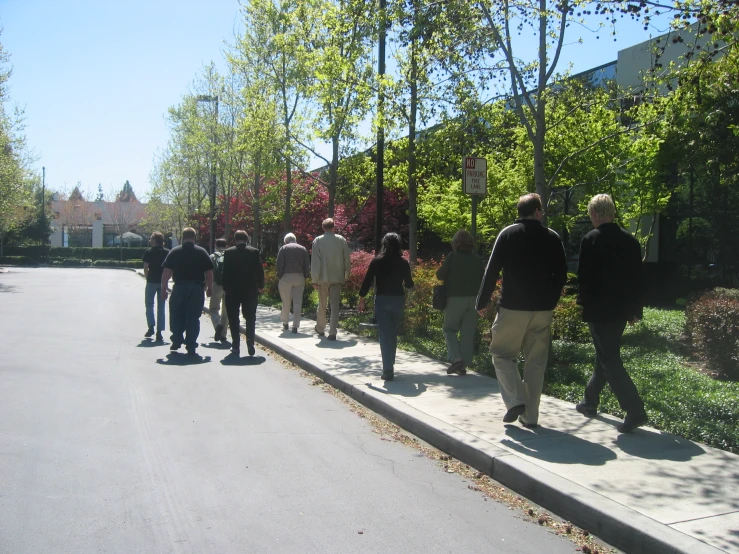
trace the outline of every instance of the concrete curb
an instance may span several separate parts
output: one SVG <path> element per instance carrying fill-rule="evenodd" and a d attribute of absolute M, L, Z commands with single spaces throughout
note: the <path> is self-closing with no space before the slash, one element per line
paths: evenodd
<path fill-rule="evenodd" d="M 726 554 L 720 550 L 568 480 L 554 474 L 524 459 L 424 413 L 378 391 L 369 388 L 358 380 L 335 373 L 298 351 L 274 341 L 257 330 L 256 341 L 268 347 L 299 367 L 319 377 L 330 385 L 428 443 L 479 471 L 488 475 L 510 489 L 593 534 L 609 544 L 630 554 Z"/>

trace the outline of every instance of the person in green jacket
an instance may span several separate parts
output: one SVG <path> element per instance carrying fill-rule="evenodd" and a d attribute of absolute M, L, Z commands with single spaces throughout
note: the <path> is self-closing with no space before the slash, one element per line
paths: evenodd
<path fill-rule="evenodd" d="M 445 283 L 447 291 L 447 303 L 444 313 L 443 329 L 447 347 L 447 359 L 452 362 L 446 374 L 466 375 L 466 368 L 471 365 L 474 352 L 474 343 L 479 315 L 475 308 L 475 302 L 485 269 L 483 259 L 474 252 L 474 239 L 468 231 L 461 229 L 454 236 L 451 243 L 452 251 L 444 260 L 436 273 L 436 277 Z"/>

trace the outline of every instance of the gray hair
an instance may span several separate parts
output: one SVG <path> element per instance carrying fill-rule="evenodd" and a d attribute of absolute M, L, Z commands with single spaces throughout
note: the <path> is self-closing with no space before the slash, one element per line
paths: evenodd
<path fill-rule="evenodd" d="M 596 216 L 600 219 L 614 219 L 616 212 L 614 203 L 611 197 L 607 194 L 598 194 L 593 197 L 588 204 L 588 215 L 592 214 Z"/>
<path fill-rule="evenodd" d="M 296 236 L 292 233 L 287 233 L 284 238 L 284 244 L 287 244 L 296 242 Z"/>

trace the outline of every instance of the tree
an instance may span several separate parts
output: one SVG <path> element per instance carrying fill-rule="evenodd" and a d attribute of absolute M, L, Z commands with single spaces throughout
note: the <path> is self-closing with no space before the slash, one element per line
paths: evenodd
<path fill-rule="evenodd" d="M 131 185 L 128 180 L 126 180 L 121 190 L 118 194 L 115 200 L 117 202 L 124 202 L 122 203 L 131 202 L 138 202 L 138 201 Z M 99 190 L 100 193 L 100 187 Z"/>
<path fill-rule="evenodd" d="M 351 143 L 354 139 L 357 125 L 369 111 L 369 103 L 372 93 L 371 85 L 373 77 L 370 42 L 375 27 L 371 11 L 366 10 L 366 2 L 359 0 L 322 0 L 318 6 L 319 29 L 316 34 L 312 59 L 315 73 L 310 98 L 318 106 L 314 122 L 318 138 L 331 143 L 331 159 L 320 156 L 328 166 L 328 217 L 334 216 L 338 180 L 338 169 L 344 143 Z"/>

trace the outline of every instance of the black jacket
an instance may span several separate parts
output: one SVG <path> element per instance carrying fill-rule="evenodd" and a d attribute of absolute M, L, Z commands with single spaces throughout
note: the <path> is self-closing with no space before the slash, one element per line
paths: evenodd
<path fill-rule="evenodd" d="M 641 247 L 634 237 L 614 223 L 604 223 L 586 235 L 581 242 L 578 269 L 578 304 L 583 305 L 583 321 L 603 323 L 629 321 L 635 317 L 642 318 L 641 285 Z"/>
<path fill-rule="evenodd" d="M 225 250 L 223 262 L 223 287 L 226 295 L 242 299 L 259 296 L 258 289 L 264 288 L 264 273 L 259 251 L 254 248 L 242 243 Z"/>
<path fill-rule="evenodd" d="M 534 219 L 519 219 L 512 225 L 502 230 L 496 239 L 481 285 L 476 302 L 476 310 L 484 309 L 488 304 L 495 289 L 501 270 L 503 274 L 500 305 L 506 309 L 525 311 L 544 311 L 553 310 L 558 301 L 567 278 L 567 266 L 563 245 L 558 235 Z"/>

